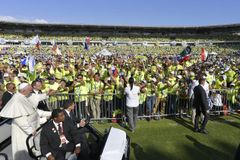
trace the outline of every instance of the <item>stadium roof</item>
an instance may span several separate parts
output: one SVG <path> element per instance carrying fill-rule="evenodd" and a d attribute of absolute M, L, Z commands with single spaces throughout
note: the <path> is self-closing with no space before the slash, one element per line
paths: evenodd
<path fill-rule="evenodd" d="M 52 24 L 26 23 L 6 22 L 0 21 L 0 32 L 12 32 L 16 33 L 20 32 L 21 33 L 25 33 L 25 31 L 36 32 L 42 33 L 54 31 L 65 32 L 79 32 L 83 31 L 90 32 L 114 32 L 127 33 L 139 32 L 156 33 L 182 33 L 203 34 L 208 34 L 212 32 L 216 33 L 217 32 L 240 32 L 240 23 L 238 24 L 217 25 L 203 26 L 148 26 L 122 26 L 100 25 L 93 25 L 71 24 Z"/>

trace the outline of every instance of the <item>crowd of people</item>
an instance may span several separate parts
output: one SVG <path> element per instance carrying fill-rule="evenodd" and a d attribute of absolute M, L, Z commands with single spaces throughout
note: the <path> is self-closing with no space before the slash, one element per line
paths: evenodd
<path fill-rule="evenodd" d="M 200 77 L 206 77 L 210 89 L 215 89 L 215 92 L 210 92 L 214 104 L 218 109 L 222 109 L 223 105 L 219 102 L 217 97 L 225 95 L 225 99 L 228 103 L 228 107 L 234 110 L 239 109 L 239 89 L 240 85 L 239 80 L 239 59 L 237 54 L 221 54 L 217 56 L 209 56 L 206 62 L 202 62 L 199 55 L 192 56 L 187 62 L 179 63 L 175 56 L 166 56 L 154 54 L 125 54 L 116 50 L 112 56 L 106 56 L 91 54 L 66 54 L 60 55 L 38 54 L 34 55 L 36 63 L 34 67 L 34 71 L 30 71 L 28 65 L 22 62 L 26 59 L 27 55 L 15 55 L 11 54 L 2 56 L 1 59 L 0 71 L 2 79 L 1 92 L 7 91 L 12 94 L 21 82 L 27 82 L 32 83 L 35 79 L 40 83 L 39 88 L 42 92 L 47 92 L 54 89 L 58 95 L 52 96 L 49 100 L 50 104 L 49 109 L 53 109 L 62 105 L 65 100 L 73 99 L 81 109 L 77 109 L 79 117 L 81 115 L 80 110 L 97 119 L 101 117 L 106 117 L 111 118 L 114 110 L 119 109 L 123 109 L 125 104 L 124 93 L 124 89 L 130 77 L 134 78 L 137 85 L 141 87 L 143 91 L 140 95 L 140 108 L 139 116 L 147 115 L 151 116 L 158 112 L 170 114 L 172 113 L 185 112 L 189 106 L 186 102 L 191 98 L 193 82 Z M 1 108 L 5 106 L 4 98 L 1 104 Z"/>
<path fill-rule="evenodd" d="M 167 56 L 172 55 L 176 55 L 183 50 L 184 46 L 179 46 L 163 45 L 143 46 L 140 41 L 140 45 L 115 45 L 111 43 L 110 44 L 102 45 L 101 43 L 95 44 L 90 44 L 89 46 L 89 50 L 85 50 L 81 43 L 78 45 L 71 45 L 60 43 L 57 45 L 62 54 L 66 54 L 71 55 L 75 53 L 90 54 L 95 54 L 103 50 L 103 48 L 107 49 L 109 52 L 121 54 L 154 54 L 155 56 L 162 55 Z M 30 45 L 15 45 L 17 46 L 12 45 L 8 47 L 0 47 L 0 54 L 13 54 L 11 55 L 20 54 L 46 54 L 50 55 L 54 53 L 53 52 L 52 50 L 53 46 L 51 45 L 41 45 L 41 49 L 39 50 L 34 50 L 32 46 Z M 225 54 L 236 52 L 239 50 L 238 44 L 222 44 L 220 45 L 211 45 L 195 46 L 191 46 L 193 55 L 194 54 L 198 54 L 202 51 L 201 50 L 203 47 L 210 53 L 214 52 L 220 54 Z"/>
<path fill-rule="evenodd" d="M 159 34 L 155 34 L 155 36 L 151 35 L 144 35 L 141 33 L 133 35 L 129 35 L 127 36 L 122 33 L 115 33 L 115 35 L 109 35 L 109 33 L 98 33 L 93 33 L 95 34 L 91 35 L 91 40 L 96 41 L 105 41 L 103 40 L 110 41 L 125 41 L 130 42 L 128 41 L 136 42 L 134 41 L 141 42 L 145 41 L 156 42 L 169 42 L 174 40 L 179 42 L 184 41 L 193 41 L 191 42 L 200 41 L 210 41 L 208 40 L 215 41 L 224 41 L 228 40 L 230 41 L 235 40 L 239 40 L 239 36 L 229 33 L 224 33 L 213 35 L 187 35 L 185 34 L 181 35 L 177 35 L 177 37 L 175 37 L 175 35 L 166 34 L 164 35 L 160 33 Z M 70 40 L 75 41 L 79 41 L 83 40 L 87 36 L 89 36 L 89 33 L 87 34 L 83 34 L 79 35 L 79 33 L 78 33 L 71 35 L 66 35 L 56 34 L 52 35 L 52 31 L 51 33 L 45 34 L 41 34 L 41 39 L 45 40 L 52 41 L 53 39 L 57 41 L 65 41 Z M 0 37 L 6 39 L 12 40 L 16 39 L 21 40 L 25 40 L 35 36 L 30 33 L 26 35 L 27 34 L 22 34 L 0 33 Z M 101 35 L 105 35 L 104 37 Z"/>
<path fill-rule="evenodd" d="M 87 116 L 99 120 L 106 118 L 114 118 L 119 111 L 128 116 L 129 128 L 133 132 L 136 127 L 136 123 L 138 116 L 145 117 L 149 120 L 156 115 L 175 115 L 178 113 L 182 115 L 192 109 L 194 127 L 196 131 L 206 132 L 205 128 L 208 118 L 208 110 L 222 111 L 225 104 L 230 111 L 236 111 L 240 109 L 240 64 L 239 55 L 235 53 L 212 55 L 203 61 L 200 57 L 200 53 L 193 55 L 186 61 L 180 62 L 176 55 L 169 55 L 142 53 L 124 53 L 118 49 L 110 51 L 113 53 L 109 55 L 94 54 L 93 51 L 81 53 L 70 53 L 63 50 L 62 55 L 46 54 L 42 54 L 43 50 L 36 50 L 32 49 L 32 54 L 13 54 L 14 49 L 10 48 L 0 58 L 0 79 L 1 87 L 0 116 L 13 119 L 12 124 L 12 141 L 17 142 L 13 144 L 13 157 L 16 159 L 30 159 L 26 146 L 17 144 L 24 144 L 28 135 L 35 134 L 36 129 L 47 120 L 51 115 L 52 120 L 48 124 L 43 127 L 40 138 L 41 154 L 50 160 L 59 159 L 64 159 L 67 152 L 73 152 L 74 158 L 83 156 L 88 159 L 89 147 L 84 136 L 85 132 L 84 130 L 85 122 L 82 118 Z M 205 98 L 204 103 L 209 102 L 204 108 L 204 112 L 196 105 L 203 102 L 196 101 L 199 95 L 204 95 Z M 204 115 L 204 120 L 201 128 L 199 130 L 198 121 L 202 111 Z M 200 91 L 196 91 L 197 86 L 201 86 Z M 196 109 L 190 107 L 195 104 Z"/>

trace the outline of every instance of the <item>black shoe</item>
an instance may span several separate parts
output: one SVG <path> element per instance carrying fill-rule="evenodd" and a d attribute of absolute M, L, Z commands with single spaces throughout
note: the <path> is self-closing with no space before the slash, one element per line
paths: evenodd
<path fill-rule="evenodd" d="M 200 129 L 194 129 L 194 132 L 200 132 Z"/>
<path fill-rule="evenodd" d="M 199 132 L 204 134 L 208 134 L 207 130 L 200 130 Z"/>
<path fill-rule="evenodd" d="M 147 117 L 146 119 L 149 123 L 151 121 L 151 117 Z"/>

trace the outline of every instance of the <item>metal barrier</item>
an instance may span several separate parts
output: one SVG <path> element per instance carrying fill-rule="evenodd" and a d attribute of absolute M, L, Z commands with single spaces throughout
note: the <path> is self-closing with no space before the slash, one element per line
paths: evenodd
<path fill-rule="evenodd" d="M 90 114 L 93 120 L 108 120 L 121 119 L 121 116 L 117 115 L 126 115 L 125 97 L 120 98 L 114 94 L 94 95 L 88 94 L 82 95 L 78 95 L 71 93 L 67 94 L 58 94 L 53 96 L 48 99 L 48 105 L 50 109 L 59 108 L 63 108 L 64 103 L 70 99 L 75 102 L 75 115 L 80 118 L 87 118 Z M 139 118 L 154 117 L 158 118 L 168 116 L 190 116 L 193 108 L 193 99 L 186 97 L 181 97 L 178 95 L 174 95 L 168 94 L 167 97 L 161 98 L 155 96 L 147 97 L 145 101 L 139 106 Z M 211 95 L 209 98 L 213 104 L 209 110 L 211 114 L 219 114 L 233 112 L 240 109 L 239 100 L 237 100 L 237 96 L 239 93 L 235 90 L 210 90 Z M 219 105 L 215 105 L 217 101 Z"/>

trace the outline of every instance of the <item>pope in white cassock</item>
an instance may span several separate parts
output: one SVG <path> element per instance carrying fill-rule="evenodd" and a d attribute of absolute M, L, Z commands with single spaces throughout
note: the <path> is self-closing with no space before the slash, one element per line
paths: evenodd
<path fill-rule="evenodd" d="M 11 118 L 12 120 L 12 134 L 11 132 L 12 148 L 13 160 L 28 160 L 32 159 L 29 155 L 27 150 L 26 141 L 28 135 L 33 134 L 34 134 L 36 130 L 40 125 L 40 118 L 42 117 L 46 117 L 44 118 L 51 116 L 51 112 L 44 111 L 37 109 L 37 104 L 38 106 L 39 101 L 41 101 L 48 98 L 48 94 L 31 94 L 32 90 L 32 86 L 30 84 L 26 83 L 21 83 L 19 86 L 19 92 L 15 94 L 14 95 L 6 105 L 0 113 L 0 117 Z M 47 93 L 50 94 L 52 93 Z"/>

